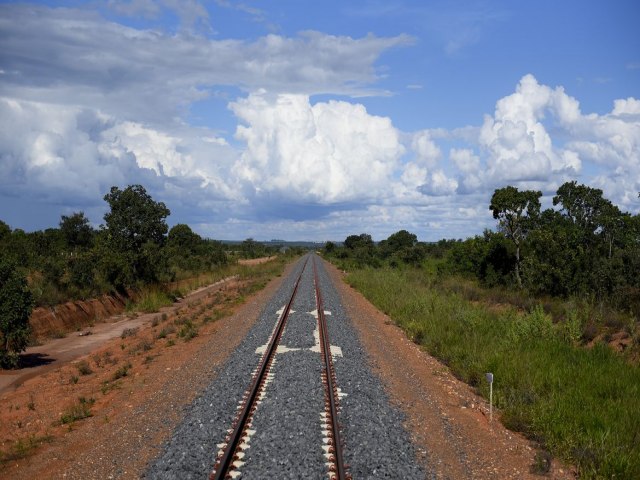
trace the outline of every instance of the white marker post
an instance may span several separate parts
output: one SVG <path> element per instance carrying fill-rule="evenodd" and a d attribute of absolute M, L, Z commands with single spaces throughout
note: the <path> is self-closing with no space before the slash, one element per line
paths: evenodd
<path fill-rule="evenodd" d="M 486 378 L 489 384 L 490 388 L 490 422 L 492 422 L 492 393 L 493 377 L 493 373 L 486 373 Z"/>

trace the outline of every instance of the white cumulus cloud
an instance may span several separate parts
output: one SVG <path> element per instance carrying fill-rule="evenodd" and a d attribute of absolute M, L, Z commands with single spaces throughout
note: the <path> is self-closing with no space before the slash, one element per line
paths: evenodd
<path fill-rule="evenodd" d="M 0 170 L 3 194 L 46 199 L 53 202 L 75 205 L 98 204 L 112 185 L 122 186 L 139 182 L 155 191 L 160 191 L 184 204 L 197 203 L 204 199 L 233 200 L 236 196 L 221 175 L 221 167 L 232 162 L 235 155 L 228 145 L 212 144 L 204 138 L 216 138 L 204 135 L 200 138 L 191 132 L 176 136 L 133 122 L 122 122 L 99 111 L 77 107 L 13 100 L 0 97 Z"/>
<path fill-rule="evenodd" d="M 443 170 L 437 170 L 431 174 L 427 183 L 420 187 L 420 191 L 426 194 L 434 196 L 446 196 L 455 194 L 458 187 L 458 183 L 457 180 L 448 177 Z"/>
<path fill-rule="evenodd" d="M 414 134 L 412 141 L 412 150 L 415 152 L 417 161 L 425 164 L 428 168 L 432 168 L 437 165 L 442 156 L 442 152 L 435 142 L 432 140 L 430 132 L 427 129 Z"/>
<path fill-rule="evenodd" d="M 553 88 L 539 83 L 531 74 L 523 76 L 514 93 L 499 100 L 493 116 L 486 115 L 477 141 L 486 156 L 487 172 L 486 185 L 501 185 L 520 182 L 529 184 L 535 182 L 550 189 L 568 180 L 576 179 L 585 173 L 585 163 L 598 166 L 604 172 L 595 177 L 582 177 L 582 181 L 602 186 L 607 196 L 624 206 L 633 208 L 630 192 L 637 192 L 640 186 L 640 101 L 632 97 L 615 100 L 612 111 L 607 114 L 584 114 L 577 99 L 568 95 L 562 87 Z M 452 158 L 462 172 L 464 166 Z"/>
<path fill-rule="evenodd" d="M 387 196 L 389 183 L 404 149 L 399 140 L 399 134 L 388 118 L 369 115 L 363 105 L 340 101 L 318 102 L 312 106 L 308 96 L 292 94 L 271 95 L 264 92 L 258 92 L 229 105 L 243 124 L 237 127 L 236 137 L 246 143 L 246 149 L 234 168 L 238 176 L 258 196 L 266 193 L 296 201 L 325 204 L 374 200 Z"/>

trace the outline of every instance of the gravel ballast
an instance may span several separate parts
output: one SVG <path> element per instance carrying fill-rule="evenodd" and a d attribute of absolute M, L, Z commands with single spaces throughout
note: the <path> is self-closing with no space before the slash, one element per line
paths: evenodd
<path fill-rule="evenodd" d="M 312 262 L 315 258 L 332 347 L 340 347 L 343 356 L 333 356 L 337 382 L 342 394 L 340 417 L 345 460 L 354 479 L 369 478 L 424 478 L 429 476 L 416 462 L 416 451 L 402 425 L 403 415 L 391 406 L 380 381 L 367 364 L 366 354 L 341 304 L 337 293 L 319 258 L 314 255 L 309 255 L 300 261 L 273 298 L 267 303 L 254 326 L 211 383 L 188 408 L 184 419 L 165 446 L 161 455 L 149 466 L 145 479 L 205 479 L 211 473 L 218 449 L 232 423 L 243 394 L 251 383 L 251 374 L 262 356 L 256 350 L 267 343 L 283 306 L 287 303 L 297 277 L 308 259 L 280 344 L 289 350 L 278 352 L 271 370 L 274 379 L 266 386 L 265 395 L 254 416 L 252 428 L 256 432 L 250 440 L 240 472 L 245 479 L 274 478 L 329 478 L 322 450 L 322 427 L 320 414 L 323 410 L 324 392 L 321 380 L 321 357 L 315 348 L 317 323 L 314 315 L 316 307 Z"/>

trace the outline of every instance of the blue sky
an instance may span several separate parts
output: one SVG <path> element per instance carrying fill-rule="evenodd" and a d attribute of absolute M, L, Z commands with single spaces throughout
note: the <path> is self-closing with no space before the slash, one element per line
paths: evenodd
<path fill-rule="evenodd" d="M 640 7 L 635 1 L 374 1 L 352 2 L 192 0 L 111 0 L 103 2 L 0 2 L 0 218 L 14 228 L 33 230 L 56 226 L 62 214 L 83 210 L 97 227 L 107 207 L 102 198 L 112 185 L 140 184 L 171 209 L 170 224 L 186 223 L 206 237 L 225 239 L 270 239 L 341 240 L 351 233 L 369 232 L 377 241 L 404 227 L 422 239 L 465 238 L 496 226 L 487 207 L 493 190 L 507 185 L 542 190 L 546 207 L 560 184 L 572 179 L 596 187 L 625 211 L 640 212 Z"/>

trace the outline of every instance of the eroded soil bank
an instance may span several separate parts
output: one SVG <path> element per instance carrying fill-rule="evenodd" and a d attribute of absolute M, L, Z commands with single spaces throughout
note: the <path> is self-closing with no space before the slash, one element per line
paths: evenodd
<path fill-rule="evenodd" d="M 60 336 L 70 331 L 83 328 L 91 324 L 103 321 L 123 312 L 126 306 L 127 298 L 121 295 L 115 294 L 113 295 L 104 295 L 98 298 L 84 301 L 73 301 L 51 307 L 38 307 L 31 313 L 30 322 L 33 336 L 40 341 L 53 337 Z"/>

